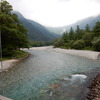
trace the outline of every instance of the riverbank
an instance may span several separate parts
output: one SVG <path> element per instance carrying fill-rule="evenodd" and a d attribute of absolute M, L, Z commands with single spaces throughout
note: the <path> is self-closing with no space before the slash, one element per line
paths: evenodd
<path fill-rule="evenodd" d="M 54 51 L 56 52 L 65 53 L 77 56 L 85 57 L 86 58 L 94 60 L 98 59 L 98 58 L 100 54 L 100 52 L 93 51 L 83 50 L 69 50 L 71 49 L 67 50 L 68 49 L 55 48 Z"/>
<path fill-rule="evenodd" d="M 18 55 L 17 54 L 18 58 L 6 60 L 0 61 L 0 72 L 4 71 L 8 71 L 8 69 L 12 68 L 16 63 L 28 57 L 29 55 L 30 54 L 26 52 L 24 53 L 22 54 L 24 55 Z"/>
<path fill-rule="evenodd" d="M 100 52 L 93 51 L 83 50 L 79 50 L 65 49 L 57 48 L 53 48 L 53 46 L 45 46 L 43 47 L 34 47 L 29 49 L 34 50 L 53 50 L 55 52 L 60 53 L 71 54 L 72 55 L 84 57 L 90 59 L 94 60 L 98 59 L 98 58 L 100 54 Z"/>
<path fill-rule="evenodd" d="M 0 95 L 0 100 L 13 100 L 11 99 L 10 99 Z"/>
<path fill-rule="evenodd" d="M 14 59 L 10 59 L 12 60 L 6 60 L 1 62 L 1 60 L 0 63 L 1 63 L 0 66 L 0 72 L 4 71 L 2 70 L 7 70 L 12 67 L 15 63 L 19 61 L 20 60 Z"/>
<path fill-rule="evenodd" d="M 70 50 L 58 48 L 53 48 L 53 46 L 46 46 L 44 47 L 34 47 L 29 49 L 32 50 L 48 50 L 46 51 L 51 50 L 58 53 L 62 53 L 69 54 L 77 56 L 79 56 L 94 60 L 98 59 L 98 58 L 100 54 L 100 52 L 91 51 L 83 50 L 72 50 L 68 49 Z M 29 54 L 25 55 L 23 57 L 16 59 L 7 60 L 3 61 L 2 62 L 3 70 L 0 63 L 0 71 L 9 69 L 10 68 L 17 62 L 27 57 Z M 23 50 L 25 50 L 24 48 Z M 1 64 L 1 60 L 0 62 Z"/>

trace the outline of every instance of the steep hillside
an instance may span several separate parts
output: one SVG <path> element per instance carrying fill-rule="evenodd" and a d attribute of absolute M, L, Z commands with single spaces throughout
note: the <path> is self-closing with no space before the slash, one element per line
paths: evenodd
<path fill-rule="evenodd" d="M 58 35 L 56 34 L 53 33 L 55 32 L 50 32 L 47 28 L 40 24 L 32 20 L 29 20 L 35 28 L 41 32 L 42 34 L 48 38 L 53 39 L 58 37 Z M 48 33 L 48 34 L 47 35 L 47 33 Z"/>
<path fill-rule="evenodd" d="M 27 33 L 30 40 L 43 41 L 50 41 L 56 38 L 57 38 L 57 34 L 56 36 L 53 32 L 50 32 L 43 26 L 39 24 L 34 21 L 27 19 L 20 13 L 16 11 L 14 11 L 12 12 L 17 14 L 19 19 L 22 23 L 23 26 L 24 24 L 24 26 L 28 31 L 28 33 Z"/>

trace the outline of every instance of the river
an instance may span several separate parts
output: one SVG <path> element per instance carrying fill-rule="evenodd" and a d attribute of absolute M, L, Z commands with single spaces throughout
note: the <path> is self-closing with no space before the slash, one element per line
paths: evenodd
<path fill-rule="evenodd" d="M 28 58 L 18 63 L 12 68 L 8 71 L 3 72 L 3 80 L 2 77 L 0 79 L 3 81 L 0 81 L 0 86 L 2 90 L 1 92 L 0 90 L 0 93 L 5 96 L 13 99 L 14 100 L 78 100 L 78 99 L 82 100 L 82 94 L 85 95 L 84 90 L 87 86 L 86 83 L 91 79 L 98 73 L 100 72 L 100 59 L 98 60 L 92 60 L 85 58 L 62 53 L 58 53 L 53 50 L 51 47 L 43 50 L 32 49 L 34 50 L 24 50 L 31 54 Z M 2 93 L 1 93 L 2 91 L 4 92 Z M 54 86 L 55 84 L 55 88 Z"/>

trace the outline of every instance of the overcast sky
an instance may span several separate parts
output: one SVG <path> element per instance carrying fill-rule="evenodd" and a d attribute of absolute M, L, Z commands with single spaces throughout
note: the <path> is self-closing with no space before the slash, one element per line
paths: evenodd
<path fill-rule="evenodd" d="M 77 21 L 81 19 L 86 18 L 90 16 L 94 16 L 100 14 L 100 0 L 7 0 L 13 7 L 13 9 L 18 11 L 22 13 L 24 17 L 27 17 L 25 18 L 31 19 L 43 25 L 48 26 L 56 27 L 61 26 L 68 25 Z"/>

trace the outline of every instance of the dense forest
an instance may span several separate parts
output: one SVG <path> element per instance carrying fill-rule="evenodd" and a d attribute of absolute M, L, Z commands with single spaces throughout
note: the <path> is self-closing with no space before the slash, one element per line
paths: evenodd
<path fill-rule="evenodd" d="M 88 24 L 86 26 L 84 30 L 83 29 L 79 29 L 81 28 L 77 25 L 77 27 L 75 31 L 74 31 L 72 27 L 71 27 L 69 32 L 64 32 L 62 37 L 60 39 L 56 39 L 54 43 L 54 47 L 58 47 L 70 49 L 75 49 L 82 50 L 80 49 L 89 50 L 93 50 L 100 51 L 100 22 L 98 22 L 100 21 L 96 22 L 96 24 L 91 31 L 90 28 Z"/>
<path fill-rule="evenodd" d="M 15 53 L 19 53 L 19 54 L 23 52 L 18 49 L 22 48 L 26 48 L 24 47 L 28 48 L 29 43 L 28 40 L 26 32 L 27 34 L 27 30 L 23 27 L 25 26 L 22 26 L 20 21 L 19 21 L 17 16 L 16 14 L 12 14 L 11 11 L 13 10 L 12 7 L 7 1 L 3 0 L 0 2 L 0 11 L 1 9 L 0 14 L 0 29 L 1 33 L 0 34 L 1 40 L 0 49 L 2 48 L 2 52 L 3 56 L 13 57 L 13 56 L 17 54 Z M 2 43 L 2 46 L 1 45 Z"/>

